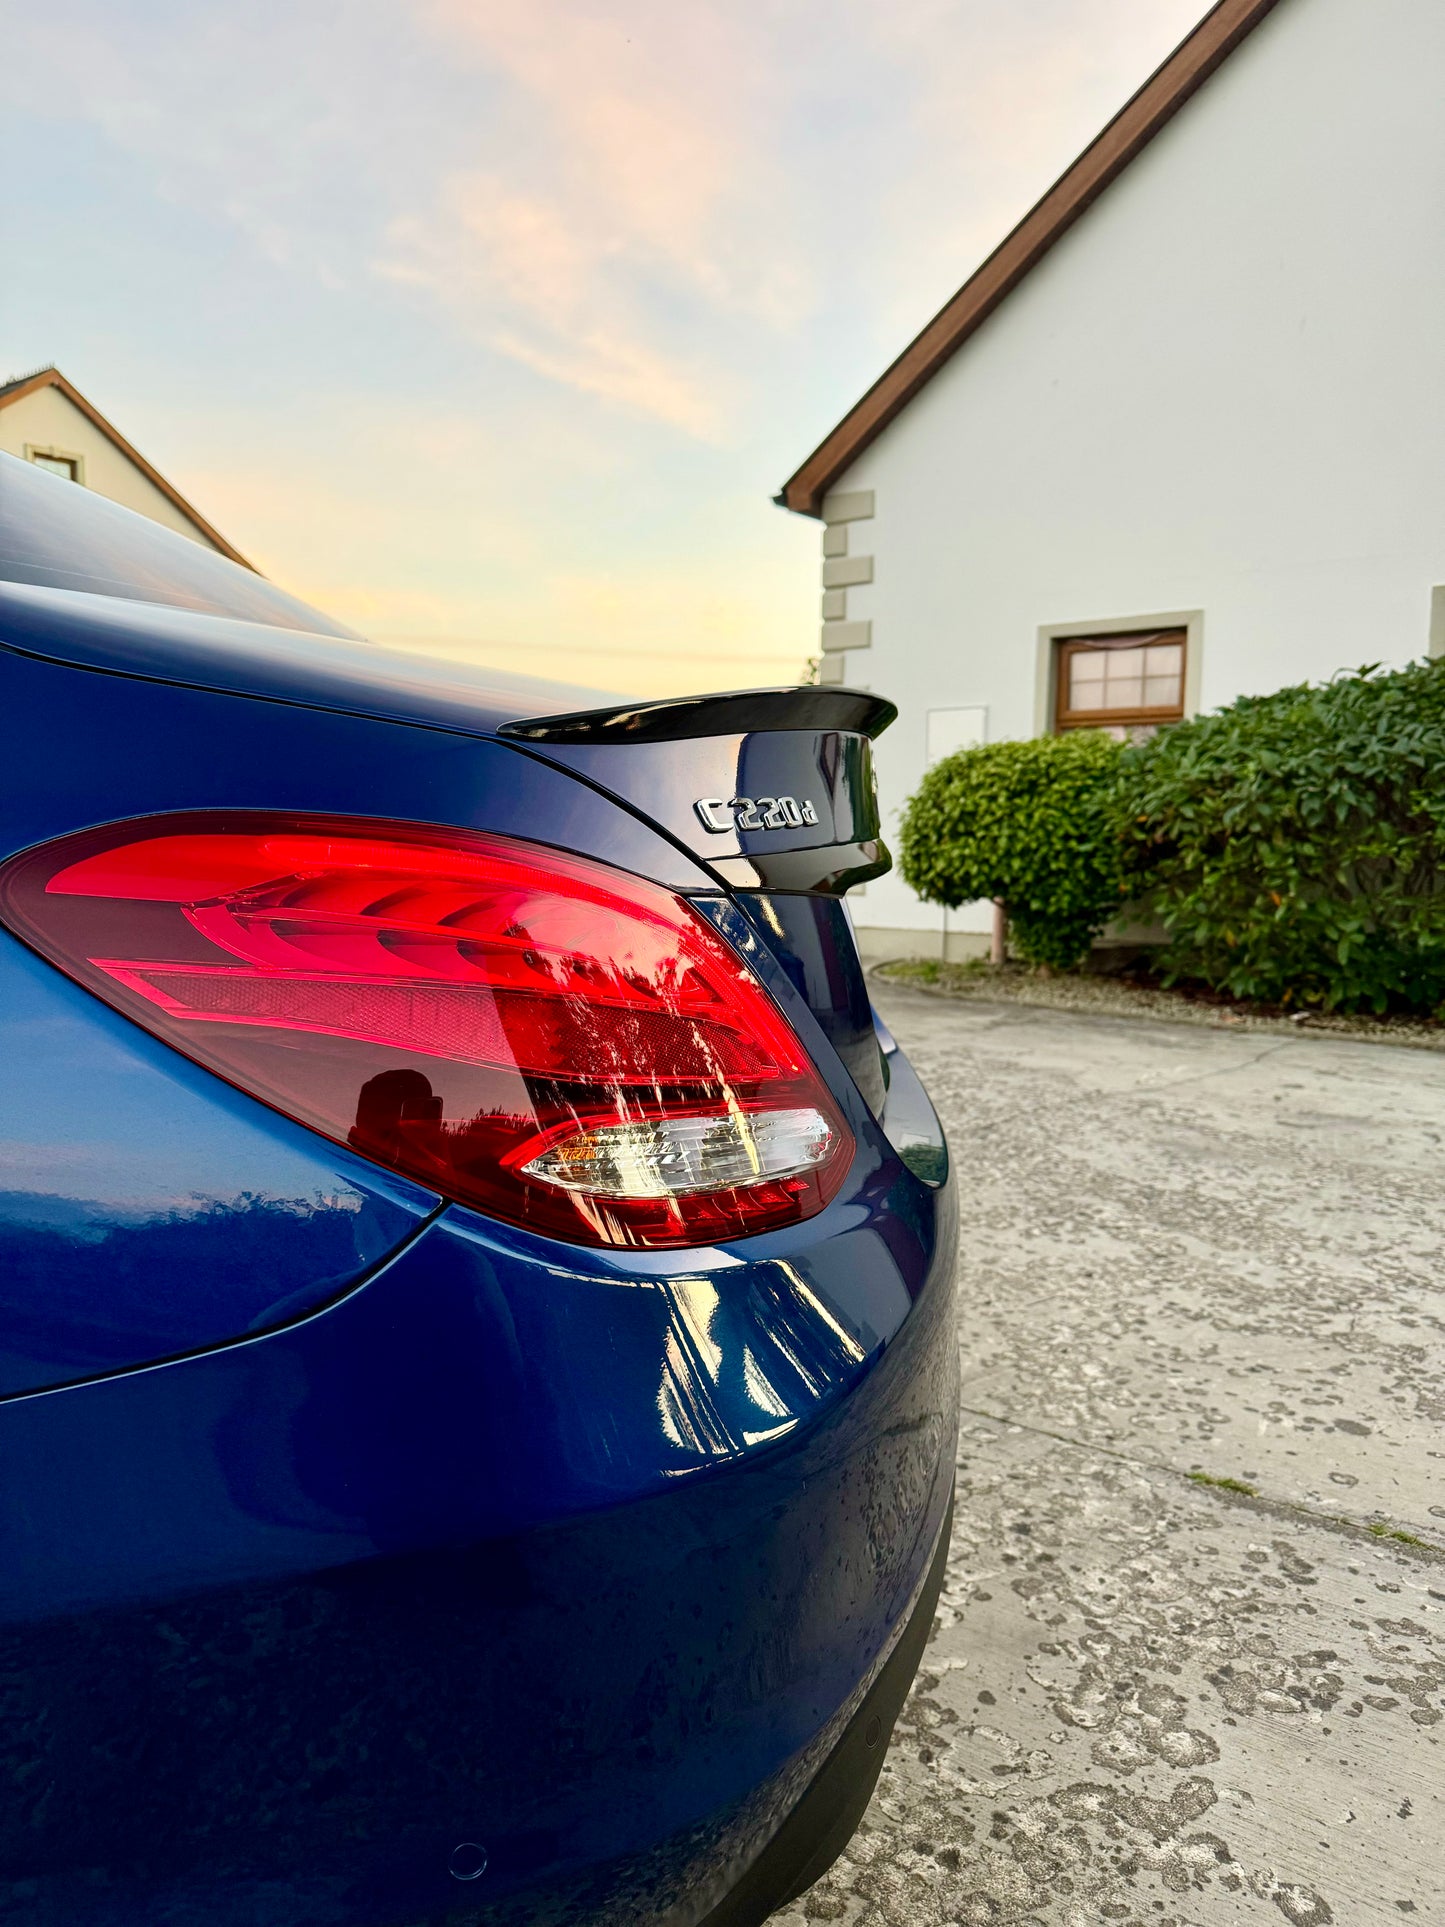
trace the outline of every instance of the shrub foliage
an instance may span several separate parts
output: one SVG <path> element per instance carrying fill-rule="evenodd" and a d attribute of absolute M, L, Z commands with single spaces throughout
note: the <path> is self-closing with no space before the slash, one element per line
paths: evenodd
<path fill-rule="evenodd" d="M 1196 977 L 1241 997 L 1335 1008 L 1438 1008 L 1445 999 L 1445 665 L 1422 663 L 1392 673 L 1367 668 L 1320 686 L 1297 685 L 1179 725 L 1126 752 L 1119 762 L 1120 808 L 1127 887 L 1168 927 L 1170 975 Z"/>
<path fill-rule="evenodd" d="M 901 824 L 900 867 L 903 877 L 922 898 L 953 908 L 982 898 L 1003 901 L 1018 950 L 1031 962 L 1067 969 L 1079 961 L 1093 938 L 1121 905 L 1120 861 L 1114 798 L 1119 745 L 1101 733 L 1081 731 L 1023 741 L 1002 742 L 957 752 L 931 769 L 906 807 Z"/>

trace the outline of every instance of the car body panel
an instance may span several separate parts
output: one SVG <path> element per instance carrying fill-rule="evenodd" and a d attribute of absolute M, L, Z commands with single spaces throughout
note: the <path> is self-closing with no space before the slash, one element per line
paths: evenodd
<path fill-rule="evenodd" d="M 40 659 L 151 681 L 479 734 L 564 696 L 584 694 L 549 682 L 377 645 L 348 635 L 319 635 L 210 612 L 0 580 L 0 638 L 10 647 Z"/>
<path fill-rule="evenodd" d="M 46 1796 L 12 1802 L 0 1838 L 0 1908 L 24 1896 L 34 1927 L 119 1927 L 144 1900 L 175 1922 L 249 1922 L 263 1888 L 272 1924 L 430 1920 L 457 1898 L 446 1861 L 460 1840 L 487 1847 L 489 1919 L 538 1922 L 585 1891 L 588 1920 L 699 1919 L 770 1833 L 887 1652 L 929 1559 L 950 1483 L 956 1400 L 952 1191 L 924 1187 L 893 1158 L 873 1156 L 851 1190 L 808 1226 L 705 1253 L 584 1253 L 450 1208 L 346 1298 L 283 1330 L 180 1361 L 0 1406 L 0 1650 L 11 1718 L 0 1752 L 36 1763 Z"/>
<path fill-rule="evenodd" d="M 795 892 L 823 889 L 833 894 L 888 868 L 888 855 L 882 843 L 869 738 L 860 733 L 835 730 L 772 729 L 673 742 L 538 745 L 538 752 L 641 809 L 733 885 Z M 741 811 L 726 808 L 733 800 L 762 801 L 765 820 L 769 804 L 782 797 L 810 807 L 817 821 L 773 827 L 740 828 Z M 709 828 L 697 805 L 722 802 L 722 830 Z"/>
<path fill-rule="evenodd" d="M 0 643 L 32 660 L 129 679 L 376 718 L 469 735 L 486 735 L 559 697 L 581 694 L 547 683 L 330 636 L 308 635 L 212 614 L 0 581 Z M 562 767 L 644 815 L 714 871 L 711 881 L 795 891 L 824 887 L 836 892 L 888 867 L 881 839 L 868 736 L 830 729 L 773 729 L 675 741 L 628 744 L 524 744 L 514 736 L 515 752 Z M 769 829 L 709 829 L 694 807 L 700 799 L 774 798 L 782 794 L 811 805 L 816 822 Z"/>
<path fill-rule="evenodd" d="M 37 585 L 121 604 L 130 601 L 215 613 L 330 637 L 351 637 L 353 632 L 275 586 L 261 574 L 84 487 L 49 474 L 35 464 L 0 451 L 0 581 L 8 585 Z"/>
<path fill-rule="evenodd" d="M 810 1008 L 875 1114 L 881 1113 L 887 1096 L 886 1068 L 861 963 L 844 903 L 840 898 L 818 895 L 738 892 L 736 898 L 790 982 Z"/>
<path fill-rule="evenodd" d="M 489 1407 L 474 1388 L 522 1371 L 516 1355 L 497 1364 L 498 1270 L 439 1225 L 384 1272 L 307 1325 L 220 1353 L 0 1408 L 0 1439 L 13 1475 L 33 1480 L 58 1550 L 84 1594 L 60 1617 L 9 1623 L 0 1640 L 8 1708 L 0 1764 L 30 1771 L 0 1820 L 0 1899 L 31 1927 L 118 1927 L 144 1918 L 215 1927 L 258 1921 L 356 1926 L 435 1919 L 465 1903 L 447 1868 L 459 1842 L 485 1847 L 488 1920 L 543 1922 L 587 1896 L 571 1920 L 699 1920 L 769 1837 L 892 1644 L 927 1564 L 947 1501 L 955 1401 L 950 1289 L 940 1277 L 862 1378 L 782 1443 L 679 1480 L 656 1480 L 651 1496 L 488 1537 L 498 1432 L 520 1413 L 513 1465 L 552 1407 Z M 665 1343 L 667 1316 L 644 1319 Z"/>
<path fill-rule="evenodd" d="M 258 807 L 447 824 L 545 840 L 685 891 L 719 887 L 700 865 L 642 817 L 522 748 L 476 735 L 282 703 L 239 701 L 231 694 L 42 662 L 0 648 L 0 765 L 5 773 L 2 838 L 5 856 L 51 837 L 105 822 L 174 810 Z M 57 740 L 69 746 L 62 760 L 52 750 Z M 0 645 L 11 636 L 0 613 Z"/>
<path fill-rule="evenodd" d="M 201 1348 L 293 1319 L 340 1295 L 402 1244 L 440 1204 L 435 1195 L 302 1128 L 205 1073 L 114 1013 L 0 930 L 0 1114 L 7 1120 L 0 1172 L 0 1397 L 112 1371 Z"/>
<path fill-rule="evenodd" d="M 855 1140 L 842 1189 L 807 1221 L 717 1247 L 642 1251 L 573 1246 L 436 1201 L 223 1082 L 83 991 L 10 937 L 0 938 L 0 1053 L 17 1085 L 25 1190 L 54 1199 L 72 1313 L 116 1329 L 69 1340 L 76 1383 L 0 1387 L 0 1872 L 0 1921 L 43 1927 L 410 1927 L 457 1918 L 503 1927 L 697 1927 L 765 1857 L 916 1619 L 949 1504 L 956 1426 L 955 1189 L 937 1120 L 902 1054 L 873 1019 L 839 892 L 875 843 L 863 732 L 761 726 L 712 740 L 652 740 L 598 762 L 586 745 L 499 739 L 508 720 L 575 707 L 577 692 L 397 657 L 355 640 L 268 628 L 256 585 L 212 572 L 194 594 L 185 557 L 149 604 L 137 592 L 166 558 L 149 533 L 126 558 L 122 512 L 106 505 L 93 557 L 53 543 L 50 567 L 122 571 L 113 595 L 58 589 L 42 567 L 0 591 L 0 858 L 85 828 L 169 811 L 267 809 L 482 829 L 597 858 L 686 894 L 760 979 L 798 1035 Z M 832 842 L 740 833 L 720 856 L 689 799 L 701 776 L 719 792 L 746 779 L 806 792 Z M 252 1195 L 279 1207 L 247 1218 L 265 1247 L 230 1274 L 196 1256 L 193 1221 Z M 0 1317 L 17 1360 L 54 1314 L 42 1263 Z M 115 1284 L 129 1171 L 153 1256 Z"/>

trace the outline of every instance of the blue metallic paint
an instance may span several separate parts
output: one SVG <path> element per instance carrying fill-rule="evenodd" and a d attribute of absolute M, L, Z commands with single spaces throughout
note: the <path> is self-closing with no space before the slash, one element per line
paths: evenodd
<path fill-rule="evenodd" d="M 259 621 L 0 581 L 0 631 L 8 648 L 48 660 L 149 681 L 214 691 L 478 734 L 561 697 L 591 693 L 367 643 L 271 627 Z"/>
<path fill-rule="evenodd" d="M 1 1897 L 37 1927 L 133 1923 L 379 1923 L 435 1917 L 461 1903 L 445 1867 L 459 1839 L 487 1846 L 489 1919 L 542 1921 L 579 1889 L 596 1903 L 574 1918 L 644 1921 L 679 1903 L 697 1920 L 774 1826 L 881 1659 L 922 1574 L 947 1498 L 955 1393 L 946 1259 L 926 1291 L 906 1287 L 879 1240 L 876 1283 L 917 1301 L 894 1343 L 820 1397 L 811 1424 L 715 1469 L 666 1435 L 660 1395 L 667 1370 L 691 1369 L 739 1434 L 747 1425 L 739 1343 L 777 1357 L 766 1315 L 780 1293 L 776 1266 L 736 1268 L 718 1290 L 729 1310 L 711 1375 L 678 1365 L 687 1330 L 667 1292 L 528 1275 L 504 1240 L 463 1238 L 443 1221 L 342 1305 L 285 1333 L 179 1364 L 0 1408 L 0 1443 L 13 1480 L 40 1494 L 49 1528 L 42 1542 L 12 1504 L 0 1525 L 1 1567 L 12 1572 L 17 1529 L 32 1571 L 43 1554 L 46 1611 L 65 1600 L 68 1615 L 4 1634 L 8 1766 L 26 1762 L 36 1792 L 9 1805 L 0 1834 Z M 598 1350 L 589 1405 L 603 1438 L 556 1424 L 562 1398 L 586 1378 L 575 1361 L 558 1386 L 547 1375 L 565 1347 L 524 1348 L 540 1330 Z"/>
<path fill-rule="evenodd" d="M 552 685 L 336 638 L 301 635 L 251 622 L 0 582 L 0 631 L 9 647 L 40 662 L 171 685 L 477 736 L 534 707 L 581 694 Z M 878 838 L 879 825 L 869 740 L 842 731 L 789 729 L 659 744 L 515 746 L 534 758 L 565 769 L 641 814 L 705 863 L 728 865 L 728 881 L 747 859 Z M 694 811 L 695 799 L 706 794 L 766 796 L 795 790 L 815 805 L 818 822 L 789 832 L 707 832 Z M 155 738 L 154 724 L 139 739 Z"/>
<path fill-rule="evenodd" d="M 0 1171 L 0 1397 L 149 1362 L 289 1321 L 339 1295 L 398 1247 L 440 1203 L 436 1196 L 279 1116 L 177 1056 L 0 931 L 0 1115 L 8 1121 Z"/>
<path fill-rule="evenodd" d="M 875 1113 L 881 1109 L 885 1090 L 885 1069 L 868 992 L 844 904 L 840 899 L 821 896 L 739 893 L 738 901 L 791 983 L 805 1001 Z"/>
<path fill-rule="evenodd" d="M 0 451 L 0 576 L 7 585 L 59 585 L 73 603 L 76 591 L 110 600 L 137 600 L 146 605 L 164 604 L 192 612 L 212 610 L 262 624 L 279 624 L 288 629 L 357 639 L 325 615 L 289 596 L 249 567 L 239 567 L 201 541 L 190 540 L 93 492 Z"/>
<path fill-rule="evenodd" d="M 58 834 L 135 815 L 199 808 L 256 808 L 343 813 L 482 828 L 505 834 L 538 837 L 684 890 L 716 888 L 702 866 L 638 815 L 521 748 L 489 738 L 158 683 L 0 653 L 0 764 L 8 782 L 0 833 L 6 855 Z"/>
<path fill-rule="evenodd" d="M 380 1235 L 400 1242 L 359 1283 L 297 1244 L 290 1299 L 200 1273 L 181 1236 L 156 1219 L 156 1299 L 109 1356 L 133 1364 L 169 1316 L 212 1347 L 176 1361 L 0 1402 L 0 1919 L 29 1927 L 396 1927 L 441 1918 L 590 1923 L 700 1920 L 769 1839 L 882 1663 L 930 1559 L 950 1485 L 955 1423 L 954 1212 L 937 1126 L 900 1054 L 880 1123 L 843 1059 L 864 1067 L 858 988 L 845 972 L 829 987 L 825 916 L 810 961 L 778 938 L 762 901 L 702 900 L 802 1035 L 853 1127 L 858 1156 L 840 1196 L 817 1219 L 716 1250 L 630 1254 L 561 1245 L 431 1201 L 202 1073 L 5 940 L 0 1040 L 37 1122 L 25 1187 L 93 1204 L 195 1191 L 224 1208 L 246 1191 L 307 1196 L 301 1179 L 390 1215 Z M 671 837 L 537 755 L 460 730 L 305 706 L 306 666 L 284 702 L 4 656 L 4 849 L 139 813 L 224 806 L 351 811 L 529 835 L 706 892 L 708 872 Z M 475 1887 L 447 1871 L 459 1841 L 482 1841 L 490 1857 Z M 44 1022 L 69 1038 L 46 1092 Z M 898 1154 L 937 1142 L 923 1183 Z M 694 746 L 663 746 L 683 773 Z M 310 700 L 336 701 L 315 670 Z"/>
<path fill-rule="evenodd" d="M 955 1416 L 951 1196 L 918 1183 L 880 1143 L 876 1126 L 840 1199 L 809 1225 L 714 1251 L 634 1255 L 567 1248 L 450 1208 L 358 1291 L 289 1329 L 173 1364 L 0 1406 L 0 1641 L 15 1718 L 7 1741 L 40 1768 L 47 1797 L 18 1802 L 0 1836 L 0 1893 L 40 1927 L 121 1927 L 164 1905 L 172 1922 L 386 1922 L 431 1918 L 455 1899 L 443 1867 L 455 1838 L 486 1841 L 489 1919 L 540 1921 L 584 1891 L 590 1919 L 699 1918 L 775 1824 L 882 1658 L 921 1577 L 948 1494 Z"/>

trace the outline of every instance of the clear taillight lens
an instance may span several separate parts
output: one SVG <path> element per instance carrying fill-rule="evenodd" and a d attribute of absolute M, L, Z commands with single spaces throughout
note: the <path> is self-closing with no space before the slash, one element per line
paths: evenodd
<path fill-rule="evenodd" d="M 791 1027 L 748 968 L 685 900 L 625 872 L 518 840 L 409 825 L 220 813 L 125 823 L 63 839 L 14 860 L 0 872 L 0 910 L 9 926 L 52 961 L 150 1031 L 277 1109 L 459 1201 L 550 1234 L 599 1245 L 662 1246 L 715 1242 L 799 1221 L 821 1209 L 840 1187 L 855 1147 L 846 1126 Z"/>

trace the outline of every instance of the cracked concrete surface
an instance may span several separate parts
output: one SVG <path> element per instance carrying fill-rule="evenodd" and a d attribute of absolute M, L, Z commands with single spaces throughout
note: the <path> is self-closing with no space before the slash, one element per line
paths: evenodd
<path fill-rule="evenodd" d="M 931 1644 L 863 1827 L 831 1874 L 774 1921 L 777 1927 L 833 1920 L 857 1927 L 1204 1927 L 1445 1921 L 1445 1062 L 1427 1054 L 1311 1038 L 1281 1039 L 961 1003 L 885 987 L 878 1003 L 926 1080 L 947 1127 L 962 1187 L 962 1423 L 957 1510 L 949 1575 Z"/>

